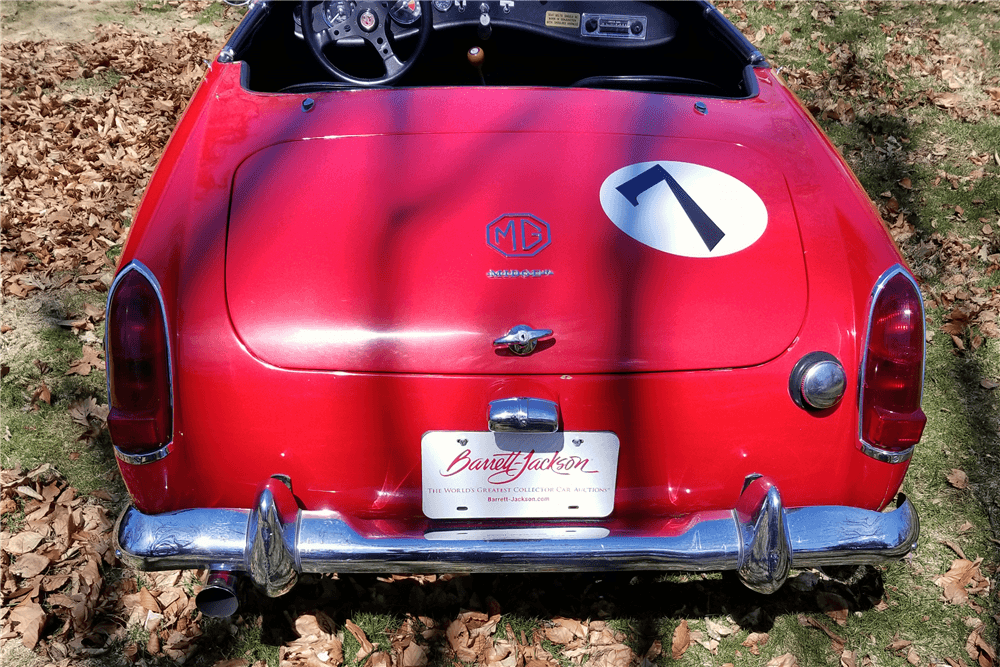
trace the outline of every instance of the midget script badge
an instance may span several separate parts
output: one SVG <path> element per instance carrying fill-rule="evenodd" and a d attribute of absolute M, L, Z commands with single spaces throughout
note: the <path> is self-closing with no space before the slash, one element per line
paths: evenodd
<path fill-rule="evenodd" d="M 551 233 L 548 223 L 531 214 L 516 213 L 502 215 L 487 225 L 487 244 L 502 255 L 506 257 L 531 257 L 536 255 L 551 243 Z"/>

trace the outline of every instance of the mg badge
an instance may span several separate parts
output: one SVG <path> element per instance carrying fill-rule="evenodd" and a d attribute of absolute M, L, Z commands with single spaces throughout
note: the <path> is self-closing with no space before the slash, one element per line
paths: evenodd
<path fill-rule="evenodd" d="M 366 32 L 371 32 L 378 26 L 378 19 L 375 13 L 374 13 L 369 9 L 367 9 L 359 15 L 358 19 L 359 27 Z"/>
<path fill-rule="evenodd" d="M 551 235 L 548 223 L 531 214 L 506 214 L 501 216 L 487 225 L 487 244 L 502 255 L 506 257 L 530 257 L 536 255 L 551 243 Z"/>

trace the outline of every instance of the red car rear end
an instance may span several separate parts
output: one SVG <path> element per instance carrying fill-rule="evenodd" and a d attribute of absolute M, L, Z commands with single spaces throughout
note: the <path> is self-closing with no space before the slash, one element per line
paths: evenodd
<path fill-rule="evenodd" d="M 203 567 L 248 574 L 271 595 L 289 590 L 297 572 L 585 569 L 736 569 L 755 590 L 776 590 L 792 566 L 874 562 L 907 554 L 917 536 L 917 514 L 904 498 L 889 513 L 924 421 L 919 405 L 923 357 L 923 319 L 919 291 L 858 183 L 798 102 L 746 44 L 749 94 L 714 97 L 585 87 L 437 86 L 275 94 L 246 87 L 248 62 L 232 61 L 269 9 L 264 2 L 248 14 L 247 25 L 209 70 L 164 157 L 134 224 L 109 300 L 108 333 L 112 436 L 135 507 L 123 514 L 117 533 L 119 552 L 143 568 Z M 739 44 L 715 10 L 701 8 L 703 20 Z M 653 32 L 657 18 L 650 13 L 641 29 Z M 436 27 L 450 14 L 433 8 Z"/>

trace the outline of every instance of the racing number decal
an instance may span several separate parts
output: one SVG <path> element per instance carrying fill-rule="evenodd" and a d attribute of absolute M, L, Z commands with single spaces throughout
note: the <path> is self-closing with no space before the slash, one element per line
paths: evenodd
<path fill-rule="evenodd" d="M 691 221 L 707 247 L 709 251 L 713 250 L 725 234 L 660 164 L 656 164 L 645 171 L 616 188 L 635 208 L 639 205 L 638 196 L 662 181 L 667 183 L 678 202 Z"/>
<path fill-rule="evenodd" d="M 767 226 L 767 210 L 759 196 L 745 184 L 730 175 L 705 166 L 681 162 L 656 161 L 629 165 L 614 172 L 601 184 L 600 199 L 604 211 L 616 226 L 635 240 L 660 251 L 688 257 L 717 257 L 735 253 L 748 247 L 759 239 Z"/>

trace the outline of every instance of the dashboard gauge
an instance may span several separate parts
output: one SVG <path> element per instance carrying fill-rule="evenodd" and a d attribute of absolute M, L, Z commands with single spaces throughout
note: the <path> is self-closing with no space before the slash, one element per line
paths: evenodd
<path fill-rule="evenodd" d="M 356 6 L 356 2 L 350 1 L 328 1 L 324 3 L 324 15 L 327 22 L 331 27 L 342 24 L 350 19 Z"/>
<path fill-rule="evenodd" d="M 433 3 L 434 8 L 440 12 L 445 12 L 449 10 L 453 4 L 452 0 L 435 0 Z"/>
<path fill-rule="evenodd" d="M 421 13 L 420 3 L 415 0 L 397 0 L 390 10 L 390 16 L 398 23 L 402 25 L 410 25 L 416 22 L 420 19 Z"/>

